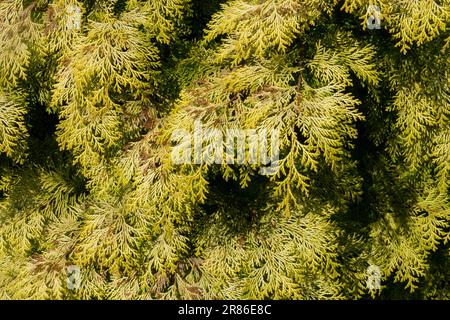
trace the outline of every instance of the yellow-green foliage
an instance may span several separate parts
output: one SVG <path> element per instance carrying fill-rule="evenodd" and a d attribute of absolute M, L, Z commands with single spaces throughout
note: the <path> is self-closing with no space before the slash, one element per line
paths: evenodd
<path fill-rule="evenodd" d="M 29 1 L 4 0 L 0 4 L 0 299 L 356 299 L 366 297 L 398 298 L 394 283 L 399 283 L 411 297 L 449 298 L 449 290 L 440 284 L 449 277 L 450 81 L 450 1 L 424 0 L 248 0 L 212 1 L 207 5 L 199 0 L 60 1 Z M 279 171 L 267 177 L 259 174 L 262 165 L 215 164 L 210 158 L 201 164 L 176 164 L 172 160 L 173 137 L 180 128 L 192 133 L 197 121 L 224 134 L 230 129 L 279 131 Z M 366 30 L 369 4 L 380 6 L 382 30 Z M 67 286 L 67 266 L 76 265 L 81 269 L 80 287 L 73 290 Z M 381 289 L 367 288 L 368 266 L 377 265 L 381 271 Z M 78 9 L 81 18 L 75 25 L 73 13 Z M 209 154 L 208 146 L 202 145 L 202 154 Z"/>

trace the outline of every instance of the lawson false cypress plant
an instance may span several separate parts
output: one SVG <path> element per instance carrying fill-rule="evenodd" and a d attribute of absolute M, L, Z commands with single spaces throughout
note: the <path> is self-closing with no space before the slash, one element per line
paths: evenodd
<path fill-rule="evenodd" d="M 64 0 L 1 0 L 0 13 L 0 299 L 328 299 L 395 298 L 448 299 L 450 199 L 450 0 L 147 0 Z M 218 161 L 175 163 L 172 156 L 177 131 L 192 132 L 197 122 L 224 134 L 230 129 L 279 132 L 278 170 L 272 175 L 261 175 L 261 164 Z M 77 266 L 77 286 L 68 286 L 68 269 Z M 210 153 L 207 144 L 200 146 L 201 155 Z M 377 287 L 369 285 L 376 275 Z"/>

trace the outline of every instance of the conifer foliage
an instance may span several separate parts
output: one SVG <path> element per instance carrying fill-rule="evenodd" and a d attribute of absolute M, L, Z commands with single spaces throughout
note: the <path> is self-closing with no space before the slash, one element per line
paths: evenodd
<path fill-rule="evenodd" d="M 450 0 L 110 0 L 0 0 L 0 299 L 329 299 L 398 298 L 449 299 L 450 263 Z M 225 135 L 228 129 L 279 132 L 278 170 L 272 175 L 261 175 L 262 165 L 251 163 L 238 164 L 206 157 L 201 163 L 176 163 L 171 156 L 175 142 L 183 140 L 176 132 L 192 132 L 198 122 Z M 369 28 L 373 5 L 380 9 L 380 29 Z M 77 286 L 69 286 L 68 266 L 79 268 Z M 369 285 L 375 267 L 379 272 L 379 286 Z M 210 154 L 207 144 L 199 146 L 201 154 Z"/>

